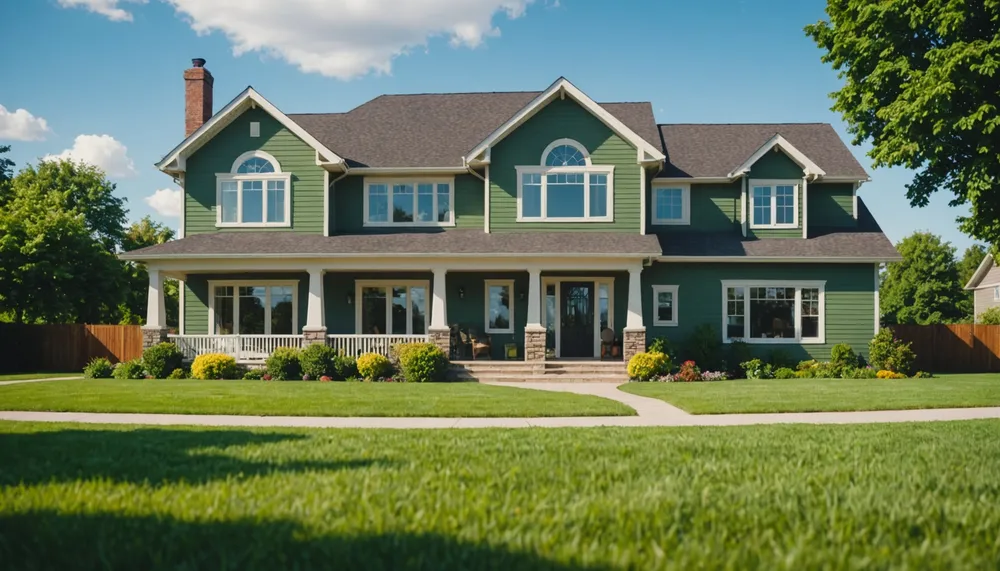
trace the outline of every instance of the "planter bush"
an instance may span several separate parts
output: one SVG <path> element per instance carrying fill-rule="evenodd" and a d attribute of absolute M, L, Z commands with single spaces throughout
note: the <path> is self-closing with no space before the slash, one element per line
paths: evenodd
<path fill-rule="evenodd" d="M 346 380 L 359 377 L 360 375 L 357 364 L 356 359 L 352 356 L 342 354 L 338 354 L 334 360 L 334 373 L 331 377 L 336 380 Z"/>
<path fill-rule="evenodd" d="M 872 367 L 878 370 L 885 370 L 902 374 L 908 376 L 913 373 L 916 356 L 911 349 L 909 343 L 905 343 L 894 336 L 891 330 L 887 328 L 882 328 L 871 341 L 869 345 L 869 360 Z"/>
<path fill-rule="evenodd" d="M 302 377 L 300 358 L 301 351 L 291 347 L 277 347 L 268 358 L 266 362 L 266 371 L 272 380 L 286 380 L 301 379 Z"/>
<path fill-rule="evenodd" d="M 408 343 L 399 345 L 392 351 L 398 359 L 400 371 L 407 382 L 440 382 L 445 380 L 449 363 L 447 356 L 439 347 L 430 343 Z"/>
<path fill-rule="evenodd" d="M 142 360 L 137 358 L 132 360 L 122 362 L 116 365 L 111 375 L 116 379 L 124 380 L 129 379 L 144 379 L 146 375 Z"/>
<path fill-rule="evenodd" d="M 796 371 L 788 367 L 781 367 L 774 372 L 774 379 L 791 379 L 796 378 Z"/>
<path fill-rule="evenodd" d="M 84 367 L 83 372 L 85 378 L 90 379 L 96 379 L 111 378 L 114 367 L 108 359 L 101 357 L 97 357 L 93 359 Z"/>
<path fill-rule="evenodd" d="M 392 371 L 392 367 L 388 358 L 383 355 L 376 353 L 365 353 L 358 357 L 357 362 L 358 373 L 367 381 L 374 381 L 383 379 L 390 376 Z"/>
<path fill-rule="evenodd" d="M 760 358 L 754 358 L 741 364 L 747 379 L 767 379 L 774 378 L 774 373 L 770 364 L 766 364 Z"/>
<path fill-rule="evenodd" d="M 663 353 L 653 352 L 641 352 L 634 355 L 630 360 L 627 367 L 629 378 L 635 381 L 644 382 L 648 381 L 660 374 L 665 369 L 666 357 Z"/>
<path fill-rule="evenodd" d="M 709 369 L 721 369 L 721 354 L 722 344 L 718 330 L 709 324 L 702 324 L 697 327 L 687 339 L 681 356 L 686 360 L 692 360 Z"/>
<path fill-rule="evenodd" d="M 178 347 L 174 343 L 166 342 L 162 342 L 147 349 L 143 352 L 142 361 L 146 371 L 149 375 L 155 378 L 164 378 L 175 369 L 181 368 L 183 359 L 183 355 Z"/>
<path fill-rule="evenodd" d="M 338 355 L 337 351 L 330 347 L 324 344 L 312 344 L 302 350 L 299 356 L 299 361 L 301 368 L 302 375 L 315 379 L 325 376 L 333 376 L 336 370 L 335 361 Z"/>
<path fill-rule="evenodd" d="M 265 369 L 259 368 L 252 369 L 247 369 L 241 378 L 244 380 L 262 380 L 266 373 Z"/>
<path fill-rule="evenodd" d="M 176 380 L 187 378 L 187 373 L 181 368 L 176 368 L 165 378 L 169 379 Z"/>
<path fill-rule="evenodd" d="M 238 370 L 235 358 L 229 355 L 218 353 L 210 353 L 197 356 L 191 366 L 191 374 L 192 378 L 202 380 L 229 379 L 235 379 L 238 375 Z"/>

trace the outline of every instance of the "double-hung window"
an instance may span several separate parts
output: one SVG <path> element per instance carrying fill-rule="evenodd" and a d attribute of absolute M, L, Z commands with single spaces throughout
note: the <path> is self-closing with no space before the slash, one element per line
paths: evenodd
<path fill-rule="evenodd" d="M 653 210 L 652 223 L 656 225 L 685 225 L 690 224 L 690 185 L 684 184 L 675 184 L 667 186 L 654 185 L 652 192 Z"/>
<path fill-rule="evenodd" d="M 513 306 L 513 290 L 514 284 L 513 280 L 485 280 L 486 295 L 486 333 L 513 333 Z"/>
<path fill-rule="evenodd" d="M 746 282 L 722 281 L 723 300 L 723 341 L 738 339 L 751 343 L 823 343 L 825 338 L 825 282 L 777 281 L 750 281 Z"/>
<path fill-rule="evenodd" d="M 560 139 L 549 145 L 543 152 L 539 166 L 517 166 L 518 209 L 517 220 L 525 222 L 542 221 L 570 222 L 583 221 L 613 221 L 613 189 L 614 165 L 593 165 L 584 145 L 569 139 Z"/>
<path fill-rule="evenodd" d="M 653 291 L 653 326 L 678 326 L 678 285 L 654 285 L 652 289 Z"/>
<path fill-rule="evenodd" d="M 261 282 L 219 282 L 211 281 L 210 286 L 210 331 L 217 335 L 240 334 L 244 335 L 259 334 L 263 335 L 294 334 L 298 331 L 297 320 L 297 281 Z"/>
<path fill-rule="evenodd" d="M 454 226 L 454 179 L 406 179 L 394 180 L 370 178 L 364 181 L 364 226 Z"/>
<path fill-rule="evenodd" d="M 278 162 L 270 154 L 260 151 L 251 151 L 240 156 L 234 161 L 230 173 L 217 173 L 216 227 L 287 227 L 291 225 L 290 207 L 291 201 L 291 173 L 283 173 Z"/>
<path fill-rule="evenodd" d="M 356 331 L 361 334 L 392 335 L 417 335 L 426 334 L 427 314 L 430 308 L 428 298 L 429 284 L 425 281 L 407 281 L 375 280 L 375 281 L 356 281 Z"/>
<path fill-rule="evenodd" d="M 798 193 L 800 182 L 796 180 L 751 180 L 749 185 L 750 189 L 751 218 L 750 223 L 751 228 L 793 228 L 798 227 L 799 210 Z"/>

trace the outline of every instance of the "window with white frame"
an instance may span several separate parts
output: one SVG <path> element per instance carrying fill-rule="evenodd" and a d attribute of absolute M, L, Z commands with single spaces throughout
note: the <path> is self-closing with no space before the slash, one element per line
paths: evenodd
<path fill-rule="evenodd" d="M 517 166 L 518 210 L 517 221 L 611 221 L 613 217 L 613 165 L 593 165 L 589 154 L 583 145 L 570 139 L 560 139 L 552 143 L 544 150 L 538 166 Z"/>
<path fill-rule="evenodd" d="M 824 324 L 825 306 L 825 282 L 794 282 L 759 281 L 741 282 L 723 281 L 723 336 L 725 341 L 739 339 L 751 343 L 823 343 L 825 338 Z"/>
<path fill-rule="evenodd" d="M 654 186 L 652 191 L 653 209 L 652 223 L 658 225 L 685 225 L 690 224 L 690 185 L 681 184 L 666 186 Z"/>
<path fill-rule="evenodd" d="M 654 313 L 653 318 L 654 326 L 674 326 L 678 325 L 678 285 L 653 285 L 653 309 Z"/>
<path fill-rule="evenodd" d="M 356 331 L 360 334 L 388 335 L 417 335 L 426 333 L 427 317 L 429 302 L 427 296 L 429 285 L 427 281 L 401 282 L 381 280 L 377 281 L 356 281 Z"/>
<path fill-rule="evenodd" d="M 993 287 L 993 299 L 996 301 L 1000 300 L 1000 285 L 998 285 Z"/>
<path fill-rule="evenodd" d="M 485 329 L 487 333 L 513 333 L 513 292 L 514 284 L 513 280 L 485 280 L 486 300 Z"/>
<path fill-rule="evenodd" d="M 794 180 L 751 180 L 749 184 L 751 205 L 751 228 L 793 228 L 798 227 L 798 190 L 800 181 Z"/>
<path fill-rule="evenodd" d="M 364 205 L 364 225 L 369 226 L 449 226 L 454 225 L 453 199 L 454 195 L 454 179 L 406 179 L 398 180 L 376 179 L 366 179 L 364 184 L 365 188 Z"/>
<path fill-rule="evenodd" d="M 262 151 L 252 151 L 239 156 L 234 162 L 230 173 L 217 173 L 217 218 L 216 225 L 220 227 L 234 226 L 253 227 L 290 227 L 290 211 L 291 177 L 290 173 L 283 173 L 277 160 L 272 156 Z"/>
<path fill-rule="evenodd" d="M 260 334 L 265 335 L 294 334 L 298 331 L 297 320 L 297 281 L 269 282 L 228 282 L 210 282 L 210 329 L 214 334 L 221 335 L 241 334 L 245 335 Z"/>

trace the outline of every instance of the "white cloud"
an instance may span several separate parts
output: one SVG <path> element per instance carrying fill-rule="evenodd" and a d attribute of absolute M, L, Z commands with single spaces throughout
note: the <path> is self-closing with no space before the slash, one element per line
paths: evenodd
<path fill-rule="evenodd" d="M 153 194 L 144 198 L 145 201 L 151 208 L 162 216 L 169 217 L 180 217 L 182 209 L 182 195 L 180 189 L 165 188 L 156 190 Z"/>
<path fill-rule="evenodd" d="M 510 18 L 521 17 L 531 0 L 250 0 L 215 2 L 200 0 L 165 0 L 188 19 L 192 28 L 199 33 L 223 32 L 232 44 L 235 56 L 254 51 L 283 59 L 304 71 L 345 79 L 371 73 L 390 73 L 393 58 L 425 44 L 430 37 L 445 36 L 453 46 L 475 48 L 487 37 L 500 35 L 492 21 L 496 12 L 503 12 Z"/>
<path fill-rule="evenodd" d="M 57 160 L 64 159 L 91 164 L 103 170 L 107 176 L 114 178 L 122 178 L 136 175 L 133 160 L 127 156 L 127 147 L 109 135 L 78 135 L 75 140 L 73 147 L 57 155 L 46 155 L 42 160 Z"/>
<path fill-rule="evenodd" d="M 61 7 L 69 8 L 82 7 L 91 12 L 103 15 L 114 21 L 132 21 L 133 17 L 131 13 L 119 7 L 119 4 L 123 4 L 127 2 L 144 4 L 147 0 L 58 0 Z"/>
<path fill-rule="evenodd" d="M 23 141 L 40 141 L 45 139 L 46 135 L 50 130 L 45 119 L 40 117 L 36 117 L 25 109 L 18 109 L 12 112 L 8 111 L 4 106 L 0 104 L 0 139 Z"/>

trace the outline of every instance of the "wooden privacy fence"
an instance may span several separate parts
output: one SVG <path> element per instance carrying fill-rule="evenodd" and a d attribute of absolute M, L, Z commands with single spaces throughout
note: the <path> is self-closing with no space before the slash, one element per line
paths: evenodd
<path fill-rule="evenodd" d="M 911 343 L 911 347 L 917 356 L 917 369 L 935 372 L 1000 372 L 1000 325 L 982 325 L 963 324 L 959 325 L 895 325 L 891 327 L 896 337 Z"/>
<path fill-rule="evenodd" d="M 78 324 L 24 325 L 0 323 L 0 345 L 3 349 L 4 358 L 0 360 L 0 371 L 8 372 L 57 371 L 80 371 L 93 357 L 106 357 L 114 363 L 139 357 L 142 353 L 142 333 L 139 325 L 92 325 Z"/>

